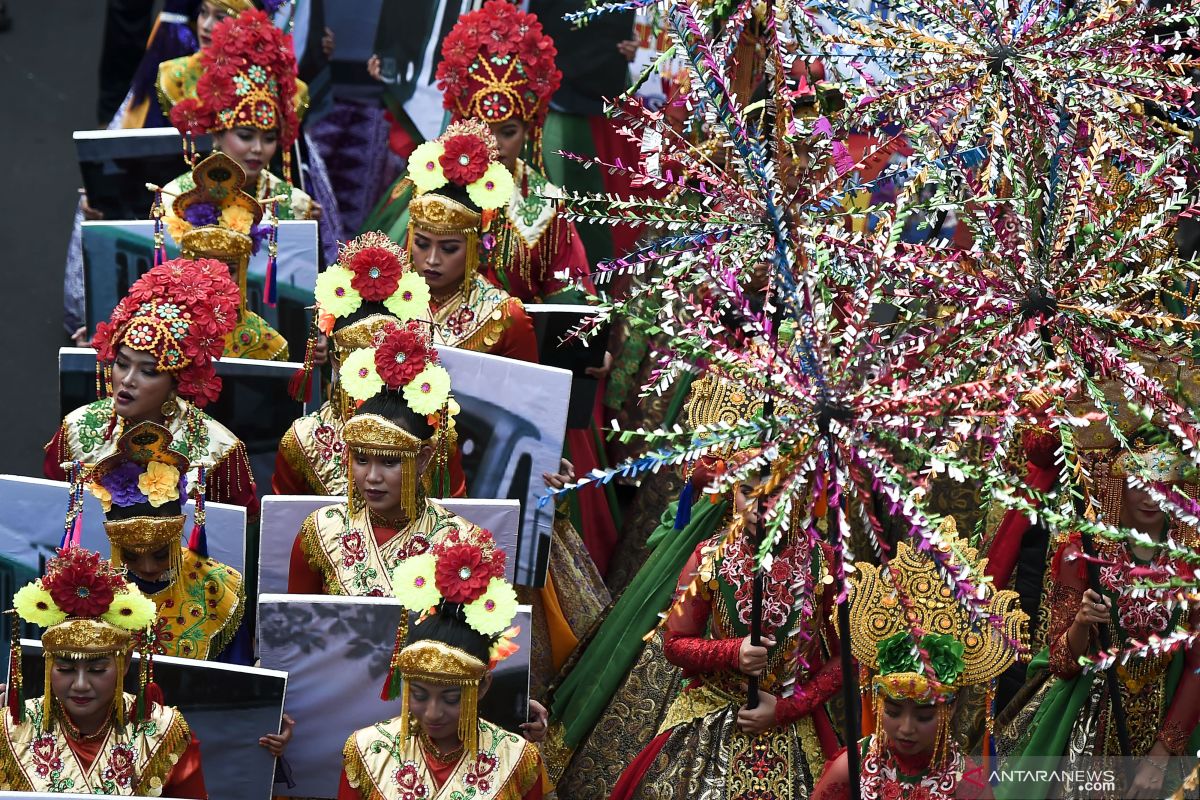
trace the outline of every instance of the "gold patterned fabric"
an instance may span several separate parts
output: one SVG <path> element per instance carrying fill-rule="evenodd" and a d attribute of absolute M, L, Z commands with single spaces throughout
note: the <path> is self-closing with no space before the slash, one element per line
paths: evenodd
<path fill-rule="evenodd" d="M 489 283 L 479 275 L 475 275 L 470 282 L 470 290 L 460 303 L 450 302 L 438 308 L 434 314 L 434 344 L 448 346 L 485 353 L 495 346 L 511 323 L 510 319 L 514 308 L 521 308 L 521 302 Z"/>
<path fill-rule="evenodd" d="M 71 658 L 83 658 L 105 655 L 117 654 L 124 655 L 128 650 L 131 639 L 130 631 L 116 626 L 97 618 L 68 619 L 47 629 L 44 633 L 42 639 L 44 650 L 47 654 Z"/>
<path fill-rule="evenodd" d="M 242 621 L 246 605 L 244 579 L 237 570 L 208 558 L 201 557 L 182 546 L 182 574 L 168 587 L 150 596 L 158 608 L 158 616 L 155 625 L 146 635 L 147 643 L 155 654 L 204 660 L 214 658 L 225 649 L 237 633 Z"/>
<path fill-rule="evenodd" d="M 811 719 L 806 718 L 754 737 L 741 733 L 735 724 L 739 703 L 725 705 L 686 724 L 674 728 L 630 797 L 634 800 L 806 800 L 823 766 L 824 759 Z"/>
<path fill-rule="evenodd" d="M 398 563 L 408 558 L 428 552 L 433 545 L 452 531 L 460 531 L 468 539 L 479 527 L 426 498 L 424 509 L 418 517 L 381 546 L 377 545 L 367 509 L 352 514 L 344 503 L 327 506 L 312 512 L 305 520 L 299 532 L 301 547 L 310 566 L 322 575 L 326 593 L 333 595 L 392 597 L 391 572 Z"/>
<path fill-rule="evenodd" d="M 45 793 L 68 793 L 131 796 L 160 796 L 171 772 L 191 741 L 191 732 L 184 718 L 173 707 L 154 705 L 147 722 L 136 723 L 132 736 L 128 728 L 111 727 L 107 732 L 93 764 L 85 770 L 68 745 L 60 726 L 49 732 L 41 733 L 42 698 L 34 698 L 25 702 L 26 721 L 14 725 L 9 714 L 3 714 L 3 737 L 0 741 L 0 790 Z M 135 697 L 125 693 L 127 718 L 131 718 Z"/>
<path fill-rule="evenodd" d="M 478 751 L 473 754 L 464 753 L 448 779 L 439 787 L 433 779 L 417 736 L 401 737 L 401 720 L 393 718 L 357 731 L 349 737 L 343 750 L 343 762 L 347 782 L 364 800 L 520 800 L 541 778 L 541 762 L 536 746 L 482 719 L 478 721 Z"/>
<path fill-rule="evenodd" d="M 622 682 L 591 732 L 571 754 L 561 742 L 561 728 L 553 723 L 543 750 L 549 775 L 562 775 L 555 784 L 560 798 L 608 798 L 626 767 L 654 737 L 682 682 L 682 671 L 665 659 L 663 652 L 663 639 L 661 630 L 656 630 L 641 652 L 633 668 Z"/>
<path fill-rule="evenodd" d="M 217 468 L 243 445 L 231 431 L 181 398 L 176 398 L 176 414 L 165 424 L 172 435 L 171 448 L 184 454 L 192 464 L 187 475 L 189 486 L 197 486 L 199 464 L 208 464 L 210 477 L 214 474 Z M 114 414 L 112 398 L 105 398 L 74 410 L 65 417 L 62 427 L 65 460 L 80 461 L 86 464 L 95 463 L 113 453 L 125 427 L 124 420 L 117 416 L 113 426 Z"/>
<path fill-rule="evenodd" d="M 415 196 L 409 203 L 409 211 L 412 222 L 424 231 L 436 235 L 452 235 L 479 229 L 482 218 L 479 213 L 448 197 L 434 193 Z"/>
<path fill-rule="evenodd" d="M 345 496 L 347 489 L 346 447 L 342 437 L 343 419 L 331 402 L 327 401 L 314 413 L 300 417 L 290 426 L 280 442 L 280 452 L 297 477 L 304 482 L 308 489 L 307 493 L 315 495 Z"/>
<path fill-rule="evenodd" d="M 558 601 L 568 624 L 577 637 L 583 637 L 598 620 L 612 598 L 586 549 L 579 534 L 566 516 L 556 516 L 553 524 L 549 571 L 553 574 Z"/>

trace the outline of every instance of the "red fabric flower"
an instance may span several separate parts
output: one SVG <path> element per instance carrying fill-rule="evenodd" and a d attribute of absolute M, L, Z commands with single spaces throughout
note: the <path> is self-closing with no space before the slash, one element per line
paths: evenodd
<path fill-rule="evenodd" d="M 221 378 L 215 374 L 215 370 L 211 364 L 201 366 L 195 364 L 180 373 L 177 389 L 178 394 L 201 408 L 219 398 L 222 384 Z"/>
<path fill-rule="evenodd" d="M 259 67 L 272 79 L 278 115 L 276 119 L 280 146 L 285 152 L 295 140 L 299 126 L 295 109 L 296 77 L 297 70 L 291 36 L 280 31 L 262 11 L 252 9 L 220 22 L 214 27 L 211 44 L 200 53 L 202 74 L 196 85 L 197 100 L 184 100 L 172 110 L 171 120 L 182 132 L 195 134 L 229 128 L 234 120 L 221 118 L 224 110 L 230 118 L 239 96 L 237 78 L 245 79 L 252 65 Z M 175 111 L 186 104 L 183 111 Z"/>
<path fill-rule="evenodd" d="M 109 321 L 99 325 L 93 343 L 101 361 L 111 362 L 129 321 L 145 303 L 155 300 L 159 307 L 174 306 L 179 319 L 185 322 L 172 327 L 174 338 L 163 337 L 154 352 L 160 370 L 179 374 L 179 393 L 201 405 L 216 399 L 220 386 L 211 360 L 223 355 L 225 338 L 236 326 L 241 296 L 224 263 L 213 259 L 175 259 L 155 267 L 136 281 L 114 311 Z M 178 356 L 181 352 L 191 364 L 185 366 Z"/>
<path fill-rule="evenodd" d="M 484 559 L 482 551 L 478 547 L 468 544 L 460 544 L 445 549 L 438 558 L 435 574 L 435 583 L 439 591 L 447 601 L 462 604 L 471 602 L 483 594 L 492 576 L 491 566 Z"/>
<path fill-rule="evenodd" d="M 59 556 L 48 566 L 47 575 L 42 580 L 42 585 L 51 595 L 58 607 L 72 617 L 96 617 L 107 611 L 113 600 L 115 590 L 124 584 L 107 561 L 102 561 L 99 554 L 79 547 L 60 549 Z"/>
<path fill-rule="evenodd" d="M 424 369 L 430 356 L 424 341 L 419 334 L 409 328 L 398 328 L 388 334 L 376 350 L 376 369 L 380 376 L 391 389 L 396 389 L 408 384 L 414 377 Z"/>
<path fill-rule="evenodd" d="M 502 69 L 519 100 L 515 113 L 518 118 L 541 125 L 550 99 L 561 83 L 562 74 L 555 68 L 556 51 L 552 38 L 546 35 L 536 16 L 522 11 L 506 0 L 488 0 L 480 10 L 462 15 L 443 41 L 442 56 L 436 74 L 438 87 L 443 93 L 443 104 L 458 120 L 478 113 L 477 102 L 481 94 L 494 91 L 493 81 L 487 69 L 479 67 L 479 62 L 496 57 L 513 56 L 521 62 L 521 71 Z M 493 72 L 497 62 L 491 61 Z"/>
<path fill-rule="evenodd" d="M 353 273 L 351 285 L 367 301 L 381 302 L 391 296 L 396 290 L 402 271 L 402 264 L 395 254 L 382 247 L 366 247 L 355 254 L 350 260 L 348 266 Z"/>
<path fill-rule="evenodd" d="M 186 98 L 174 106 L 170 112 L 170 121 L 182 134 L 200 135 L 206 132 L 208 119 L 199 101 L 194 98 Z"/>
<path fill-rule="evenodd" d="M 447 138 L 443 143 L 444 151 L 439 161 L 447 178 L 458 185 L 466 186 L 482 177 L 488 166 L 488 148 L 485 142 L 474 136 L 460 135 Z"/>

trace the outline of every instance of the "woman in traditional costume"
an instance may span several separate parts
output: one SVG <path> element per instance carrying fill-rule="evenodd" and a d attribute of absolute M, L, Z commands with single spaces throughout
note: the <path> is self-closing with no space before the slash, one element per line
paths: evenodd
<path fill-rule="evenodd" d="M 851 647 L 864 673 L 864 717 L 874 730 L 857 743 L 861 757 L 860 796 L 866 800 L 882 798 L 917 798 L 933 800 L 987 796 L 987 780 L 955 739 L 952 720 L 968 686 L 986 686 L 985 717 L 987 731 L 991 729 L 991 702 L 996 678 L 1017 660 L 1028 639 L 1028 616 L 1020 608 L 1016 591 L 994 590 L 985 583 L 978 621 L 973 621 L 970 612 L 947 584 L 933 558 L 900 541 L 895 556 L 883 567 L 860 561 L 851 606 Z M 940 547 L 944 559 L 981 581 L 984 568 L 974 549 L 958 538 L 952 517 L 947 518 Z M 844 750 L 830 762 L 813 793 L 813 800 L 847 800 L 851 795 L 848 756 Z"/>
<path fill-rule="evenodd" d="M 478 716 L 478 702 L 491 685 L 491 669 L 515 650 L 503 637 L 516 615 L 517 598 L 513 587 L 504 580 L 504 555 L 488 537 L 471 543 L 448 539 L 424 554 L 402 562 L 391 576 L 397 598 L 409 609 L 425 613 L 409 632 L 407 614 L 399 627 L 391 671 L 383 691 L 384 700 L 402 699 L 399 715 L 353 733 L 345 744 L 338 800 L 398 800 L 410 798 L 473 797 L 501 800 L 536 800 L 542 797 L 541 760 L 536 746 Z"/>
<path fill-rule="evenodd" d="M 213 28 L 218 21 L 255 7 L 250 0 L 165 0 L 151 31 L 144 54 L 134 74 L 130 89 L 113 118 L 106 127 L 110 130 L 167 127 L 171 125 L 158 99 L 158 83 L 166 79 L 159 74 L 167 64 L 172 65 L 169 71 L 178 71 L 191 60 L 199 61 L 198 50 L 209 45 Z M 77 343 L 84 344 L 87 334 L 84 315 L 85 288 L 81 225 L 84 220 L 102 219 L 103 215 L 88 206 L 86 197 L 81 197 L 74 221 L 64 273 L 64 320 L 67 331 Z M 189 72 L 198 77 L 198 66 L 193 66 Z"/>
<path fill-rule="evenodd" d="M 134 635 L 150 626 L 155 617 L 155 605 L 97 553 L 69 546 L 47 564 L 45 576 L 17 591 L 13 601 L 20 619 L 46 628 L 42 640 L 45 662 L 44 695 L 22 701 L 19 644 L 14 644 L 12 682 L 8 687 L 8 707 L 0 740 L 0 790 L 11 791 L 207 799 L 199 745 L 182 715 L 176 709 L 148 699 L 145 680 L 137 696 L 123 692 L 124 675 L 130 663 Z"/>
<path fill-rule="evenodd" d="M 430 290 L 436 344 L 537 362 L 537 344 L 531 322 L 520 301 L 494 286 L 477 273 L 484 253 L 491 244 L 495 213 L 508 194 L 506 186 L 512 177 L 497 159 L 495 141 L 487 127 L 476 119 L 453 123 L 442 136 L 417 148 L 408 170 L 418 192 L 409 205 L 409 251 L 415 268 L 423 275 Z M 566 556 L 550 572 L 562 576 L 570 575 L 579 580 L 566 585 L 589 587 L 568 598 L 561 594 L 544 605 L 549 614 L 558 606 L 566 613 L 566 624 L 553 626 L 560 632 L 553 645 L 553 670 L 534 670 L 539 674 L 556 672 L 607 601 L 607 594 L 586 544 L 589 530 L 612 530 L 595 538 L 605 541 L 616 538 L 602 495 L 590 492 L 581 497 L 582 527 L 559 515 L 555 524 L 556 547 L 550 550 Z M 569 476 L 574 467 L 568 461 L 561 471 Z M 548 483 L 562 483 L 561 478 L 545 475 Z"/>
<path fill-rule="evenodd" d="M 290 152 L 300 130 L 300 116 L 307 107 L 307 88 L 297 79 L 292 37 L 279 31 L 263 12 L 250 10 L 221 21 L 213 27 L 211 45 L 187 59 L 177 80 L 164 81 L 160 71 L 159 98 L 172 123 L 186 137 L 212 134 L 214 147 L 238 163 L 245 176 L 239 188 L 265 204 L 275 219 L 320 219 L 321 209 L 309 196 L 290 184 Z M 166 224 L 175 240 L 197 220 L 179 216 L 178 211 L 169 203 L 164 210 Z M 163 187 L 165 197 L 178 197 L 196 187 L 190 170 Z M 285 176 L 281 179 L 267 169 L 277 152 L 282 152 Z M 174 75 L 175 67 L 163 66 Z"/>
<path fill-rule="evenodd" d="M 582 303 L 586 294 L 572 285 L 586 277 L 589 267 L 575 226 L 560 215 L 561 192 L 519 157 L 527 141 L 540 163 L 540 137 L 549 101 L 562 76 L 554 66 L 554 47 L 534 16 L 517 10 L 511 3 L 494 0 L 479 11 L 464 15 L 446 38 L 438 74 L 446 105 L 455 120 L 440 137 L 417 147 L 410 157 L 407 175 L 367 223 L 406 244 L 414 263 L 430 283 L 441 343 L 529 361 L 538 360 L 535 336 L 524 333 L 526 313 L 516 305 L 531 302 Z M 607 488 L 570 498 L 572 521 L 602 577 L 617 536 L 617 522 Z M 584 473 L 602 465 L 600 444 L 593 429 L 569 429 L 565 456 Z M 479 145 L 459 134 L 491 130 L 486 161 Z"/>
<path fill-rule="evenodd" d="M 199 409 L 219 396 L 221 384 L 213 362 L 223 353 L 226 337 L 236 324 L 240 297 L 224 262 L 207 259 L 174 259 L 153 268 L 135 282 L 107 322 L 100 325 L 91 345 L 97 350 L 98 389 L 106 389 L 109 395 L 69 413 L 47 446 L 43 473 L 52 480 L 68 480 L 68 469 L 78 472 L 84 464 L 94 464 L 113 453 L 127 425 L 150 421 L 165 426 L 172 434 L 171 448 L 185 455 L 191 464 L 187 480 L 192 487 L 203 485 L 207 500 L 246 507 L 249 519 L 257 519 L 259 503 L 244 444 L 231 432 Z M 206 464 L 204 480 L 200 481 L 199 464 Z"/>
<path fill-rule="evenodd" d="M 714 476 L 739 467 L 758 455 L 758 450 L 737 451 L 723 446 L 699 461 L 685 478 L 687 487 L 676 501 L 665 501 L 657 528 L 646 542 L 648 557 L 615 602 L 605 610 L 603 622 L 594 628 L 558 679 L 551 698 L 551 722 L 545 756 L 549 776 L 564 797 L 608 797 L 627 765 L 650 743 L 680 687 L 682 671 L 663 656 L 660 616 L 672 606 L 679 574 L 698 545 L 732 526 L 734 519 L 733 488 L 720 494 L 706 492 Z M 763 401 L 732 383 L 707 374 L 691 385 L 684 413 L 688 430 L 761 415 Z"/>
<path fill-rule="evenodd" d="M 461 15 L 443 42 L 437 72 L 438 86 L 452 121 L 475 120 L 488 124 L 499 146 L 500 162 L 513 177 L 503 198 L 501 223 L 491 232 L 496 242 L 480 265 L 479 273 L 494 286 L 524 302 L 577 303 L 585 295 L 562 277 L 585 278 L 590 267 L 575 225 L 561 216 L 562 191 L 546 179 L 541 162 L 541 136 L 550 101 L 563 77 L 554 64 L 557 51 L 536 17 L 503 0 L 489 0 L 480 10 Z M 399 243 L 408 241 L 409 205 L 422 187 L 409 176 L 396 183 L 364 223 L 364 230 L 381 230 Z M 425 155 L 420 146 L 409 159 L 411 164 Z"/>
<path fill-rule="evenodd" d="M 1200 628 L 1200 606 L 1178 602 L 1172 590 L 1134 589 L 1138 574 L 1163 581 L 1180 569 L 1191 569 L 1168 553 L 1173 549 L 1197 549 L 1196 529 L 1169 516 L 1154 496 L 1195 497 L 1198 488 L 1185 457 L 1159 435 L 1134 438 L 1131 450 L 1114 448 L 1093 460 L 1092 475 L 1104 525 L 1133 531 L 1141 541 L 1094 539 L 1095 556 L 1086 555 L 1082 532 L 1073 532 L 1057 547 L 1051 566 L 1049 644 L 1030 664 L 1030 675 L 1047 666 L 1050 678 L 1004 729 L 1005 751 L 1014 754 L 1017 769 L 1028 759 L 1060 758 L 1064 770 L 1122 755 L 1113 702 L 1103 670 L 1084 671 L 1080 661 L 1097 655 L 1099 626 L 1108 626 L 1114 652 Z M 1116 670 L 1132 758 L 1138 759 L 1132 775 L 1122 773 L 1114 797 L 1162 797 L 1183 779 L 1171 758 L 1200 748 L 1200 645 L 1191 642 L 1182 647 L 1138 650 L 1108 668 Z M 1071 792 L 1076 787 L 1039 782 L 1022 787 L 1022 797 L 1043 797 L 1054 791 Z M 1099 586 L 1092 583 L 1087 568 L 1088 559 L 1098 565 Z"/>
<path fill-rule="evenodd" d="M 427 324 L 389 322 L 377 345 L 356 350 L 341 365 L 342 385 L 352 402 L 361 404 L 343 427 L 348 475 L 347 501 L 317 509 L 307 517 L 293 545 L 288 588 L 290 593 L 320 593 L 362 596 L 392 596 L 390 573 L 404 559 L 424 553 L 449 532 L 469 538 L 484 532 L 427 497 L 425 483 L 442 484 L 449 480 L 449 449 L 453 447 L 450 380 L 428 338 Z"/>
<path fill-rule="evenodd" d="M 272 486 L 275 494 L 346 495 L 348 475 L 343 427 L 358 406 L 344 390 L 339 367 L 357 351 L 377 345 L 391 327 L 429 316 L 429 291 L 422 277 L 414 271 L 407 253 L 382 233 L 365 233 L 343 246 L 338 263 L 319 274 L 316 286 L 316 329 L 332 346 L 326 345 L 332 363 L 333 379 L 329 398 L 317 412 L 298 418 L 281 439 Z M 450 455 L 451 495 L 463 497 L 467 491 L 457 451 Z M 307 396 L 314 362 L 314 345 L 306 355 L 304 375 L 297 375 L 296 395 Z"/>
<path fill-rule="evenodd" d="M 290 149 L 299 133 L 299 115 L 306 106 L 306 88 L 296 77 L 296 65 L 290 36 L 279 31 L 265 14 L 252 9 L 214 25 L 211 43 L 182 67 L 183 80 L 160 85 L 160 96 L 169 104 L 171 121 L 187 137 L 211 132 L 216 153 L 193 165 L 193 169 L 164 186 L 151 216 L 160 217 L 186 256 L 218 258 L 227 262 L 241 291 L 242 303 L 237 327 L 227 340 L 226 356 L 272 360 L 288 360 L 288 341 L 246 306 L 248 261 L 270 235 L 271 223 L 283 219 L 319 219 L 320 207 L 290 183 Z M 286 181 L 275 177 L 267 168 L 279 147 L 283 153 Z M 268 302 L 275 302 L 274 267 L 269 265 L 263 297 Z M 269 224 L 262 224 L 265 209 Z"/>
<path fill-rule="evenodd" d="M 678 579 L 682 589 L 665 622 L 663 650 L 667 660 L 683 669 L 687 685 L 671 704 L 655 738 L 631 762 L 612 791 L 613 800 L 692 797 L 700 786 L 725 786 L 725 797 L 807 798 L 826 759 L 836 751 L 837 739 L 823 704 L 841 687 L 838 640 L 831 621 L 835 597 L 828 545 L 810 540 L 796 520 L 779 546 L 770 570 L 763 575 L 761 645 L 753 645 L 749 634 L 757 548 L 750 542 L 771 483 L 744 480 L 734 491 L 734 508 L 741 521 L 696 547 Z M 759 677 L 758 705 L 753 709 L 746 707 L 746 677 Z"/>
<path fill-rule="evenodd" d="M 474 119 L 452 124 L 443 135 L 418 147 L 410 159 L 408 175 L 417 192 L 410 204 L 405 246 L 419 274 L 423 275 L 430 290 L 436 343 L 528 361 L 537 362 L 537 345 L 531 322 L 520 300 L 488 282 L 479 272 L 485 251 L 495 245 L 495 231 L 499 229 L 498 214 L 511 193 L 512 177 L 499 161 L 499 152 L 488 126 Z"/>
<path fill-rule="evenodd" d="M 87 471 L 88 489 L 100 500 L 106 516 L 104 527 L 111 546 L 110 562 L 126 570 L 131 582 L 157 605 L 158 616 L 147 634 L 146 646 L 156 655 L 217 660 L 249 665 L 254 661 L 249 633 L 241 624 L 246 604 L 244 580 L 237 570 L 209 558 L 204 525 L 203 494 L 196 493 L 196 521 L 187 546 L 182 543 L 185 519 L 181 507 L 187 496 L 187 475 L 191 466 L 187 457 L 171 448 L 171 431 L 150 421 L 130 427 L 117 443 L 116 451 Z"/>

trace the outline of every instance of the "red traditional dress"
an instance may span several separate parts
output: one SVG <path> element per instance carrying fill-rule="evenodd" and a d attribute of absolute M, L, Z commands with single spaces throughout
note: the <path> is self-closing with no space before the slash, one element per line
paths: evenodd
<path fill-rule="evenodd" d="M 698 546 L 681 574 L 680 584 L 688 584 L 698 575 L 698 591 L 681 599 L 668 617 L 664 645 L 665 658 L 682 668 L 689 683 L 673 703 L 655 738 L 629 766 L 613 789 L 612 800 L 671 797 L 681 800 L 688 796 L 682 786 L 724 785 L 730 800 L 788 800 L 807 797 L 827 758 L 834 753 L 839 744 L 823 705 L 841 687 L 838 641 L 831 622 L 834 595 L 825 581 L 830 557 L 824 545 L 814 548 L 808 539 L 789 543 L 765 578 L 762 608 L 763 634 L 777 638 L 760 688 L 776 696 L 776 726 L 754 738 L 738 730 L 735 717 L 745 701 L 745 676 L 738 671 L 738 651 L 749 630 L 754 554 L 740 536 L 722 549 L 720 534 Z M 801 604 L 791 590 L 800 574 L 812 602 Z M 796 678 L 791 696 L 783 696 L 784 683 Z M 680 788 L 676 794 L 661 794 L 667 786 Z"/>

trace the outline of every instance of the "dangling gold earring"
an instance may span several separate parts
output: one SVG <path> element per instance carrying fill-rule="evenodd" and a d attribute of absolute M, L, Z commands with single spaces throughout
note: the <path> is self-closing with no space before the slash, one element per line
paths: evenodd
<path fill-rule="evenodd" d="M 171 394 L 163 404 L 161 405 L 160 410 L 163 416 L 168 422 L 174 418 L 178 411 L 175 394 Z"/>

